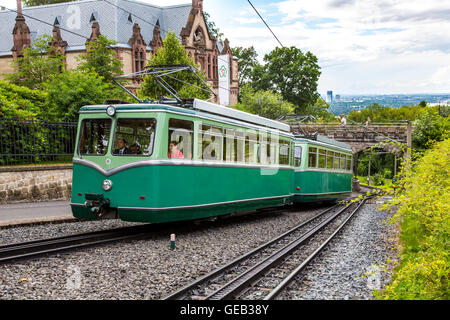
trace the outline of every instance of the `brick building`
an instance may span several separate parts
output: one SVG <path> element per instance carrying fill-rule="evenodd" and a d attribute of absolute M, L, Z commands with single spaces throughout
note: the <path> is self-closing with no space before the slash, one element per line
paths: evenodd
<path fill-rule="evenodd" d="M 191 4 L 161 7 L 132 0 L 87 0 L 24 8 L 22 9 L 21 1 L 17 0 L 17 12 L 5 10 L 0 11 L 0 74 L 13 72 L 11 60 L 21 56 L 25 47 L 30 46 L 34 39 L 45 34 L 53 35 L 53 44 L 65 55 L 65 64 L 68 69 L 76 67 L 77 63 L 76 57 L 86 51 L 86 42 L 95 38 L 101 34 L 117 42 L 114 47 L 119 58 L 123 63 L 123 73 L 126 74 L 142 70 L 150 56 L 162 45 L 162 40 L 170 29 L 179 37 L 187 52 L 206 74 L 208 82 L 218 96 L 218 55 L 228 55 L 230 69 L 230 105 L 237 103 L 238 89 L 238 60 L 232 56 L 228 40 L 222 44 L 209 33 L 203 14 L 203 0 L 192 0 Z M 129 87 L 134 90 L 140 84 L 134 81 Z"/>

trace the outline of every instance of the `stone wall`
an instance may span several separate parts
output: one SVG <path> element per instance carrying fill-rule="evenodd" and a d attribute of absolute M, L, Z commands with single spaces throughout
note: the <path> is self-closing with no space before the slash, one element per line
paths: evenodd
<path fill-rule="evenodd" d="M 0 204 L 22 201 L 40 201 L 62 199 L 70 199 L 72 184 L 72 164 L 65 165 L 45 165 L 23 166 L 0 167 Z"/>

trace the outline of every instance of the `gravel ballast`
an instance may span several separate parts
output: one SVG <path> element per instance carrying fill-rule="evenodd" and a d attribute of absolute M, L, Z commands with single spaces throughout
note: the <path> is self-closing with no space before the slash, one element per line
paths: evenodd
<path fill-rule="evenodd" d="M 314 300 L 318 299 L 337 300 L 349 300 L 372 299 L 374 290 L 381 290 L 390 280 L 389 268 L 397 258 L 396 234 L 397 232 L 396 225 L 388 223 L 392 215 L 378 210 L 376 205 L 367 203 L 331 242 L 296 279 L 280 298 L 292 300 Z"/>
<path fill-rule="evenodd" d="M 201 223 L 195 228 L 177 233 L 176 249 L 171 252 L 169 238 L 173 230 L 167 228 L 155 233 L 152 239 L 127 242 L 121 242 L 25 261 L 2 265 L 0 280 L 0 299 L 160 299 L 177 289 L 286 231 L 324 209 L 324 207 L 309 207 L 293 212 L 254 215 L 240 220 L 235 218 L 212 223 Z M 383 222 L 388 215 L 379 211 L 372 205 L 366 205 L 343 231 L 342 235 L 311 265 L 312 270 L 308 271 L 307 288 L 301 290 L 293 299 L 370 299 L 372 290 L 367 287 L 368 280 L 360 278 L 373 264 L 382 265 L 393 254 L 387 232 L 391 227 Z M 44 225 L 0 230 L 1 244 L 18 242 L 133 225 L 116 220 L 102 220 L 104 221 L 68 223 L 53 225 Z M 381 284 L 388 280 L 387 272 L 381 271 Z"/>
<path fill-rule="evenodd" d="M 126 242 L 121 242 L 25 261 L 2 265 L 0 279 L 0 299 L 158 299 L 183 286 L 200 276 L 207 273 L 278 235 L 325 209 L 325 207 L 308 207 L 292 212 L 270 214 L 260 213 L 237 218 L 226 219 L 216 222 L 200 222 L 195 228 L 177 233 L 176 250 L 170 251 L 170 233 L 174 232 L 169 228 L 163 228 L 150 239 Z M 1 244 L 20 242 L 91 231 L 101 230 L 132 225 L 118 220 L 102 220 L 104 221 L 70 223 L 54 225 L 43 225 L 0 230 Z"/>

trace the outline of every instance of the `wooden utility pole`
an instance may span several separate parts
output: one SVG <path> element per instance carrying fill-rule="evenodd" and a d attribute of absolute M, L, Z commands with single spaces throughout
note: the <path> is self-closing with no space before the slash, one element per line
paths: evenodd
<path fill-rule="evenodd" d="M 371 179 L 371 156 L 369 155 L 368 171 L 368 184 L 370 187 Z"/>
<path fill-rule="evenodd" d="M 397 168 L 397 157 L 394 153 L 394 177 L 396 176 Z"/>
<path fill-rule="evenodd" d="M 407 149 L 405 155 L 405 162 L 408 163 L 411 157 L 412 139 L 412 124 L 411 120 L 408 120 L 407 123 Z"/>

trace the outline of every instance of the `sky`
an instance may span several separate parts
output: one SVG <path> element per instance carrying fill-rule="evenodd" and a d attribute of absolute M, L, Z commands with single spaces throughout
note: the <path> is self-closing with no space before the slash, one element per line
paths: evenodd
<path fill-rule="evenodd" d="M 283 1 L 267 0 L 251 0 L 284 46 L 296 46 L 305 52 L 310 51 L 318 57 L 322 72 L 319 82 L 319 93 L 325 94 L 327 90 L 333 90 L 333 94 L 401 94 L 424 93 L 450 93 L 450 0 L 287 0 Z M 247 0 L 204 0 L 204 11 L 208 12 L 224 36 L 229 39 L 231 46 L 255 47 L 262 63 L 264 55 L 280 45 L 256 14 Z M 162 6 L 190 3 L 190 0 L 139 0 Z M 15 8 L 16 0 L 0 0 L 0 5 Z"/>

